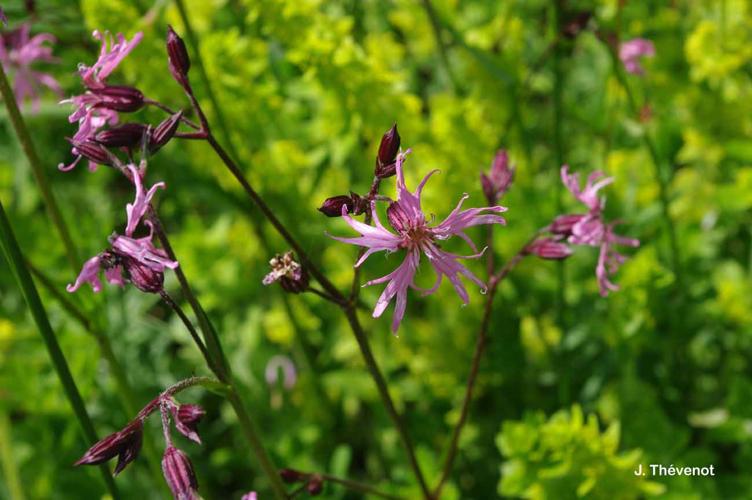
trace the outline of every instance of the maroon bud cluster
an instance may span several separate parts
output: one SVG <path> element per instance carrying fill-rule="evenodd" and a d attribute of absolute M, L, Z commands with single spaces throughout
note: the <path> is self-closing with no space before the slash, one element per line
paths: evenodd
<path fill-rule="evenodd" d="M 167 33 L 166 42 L 169 69 L 173 77 L 186 91 L 190 93 L 190 86 L 188 78 L 188 74 L 190 67 L 190 60 L 184 42 L 180 36 L 174 31 L 172 27 L 168 25 L 168 29 Z"/>
<path fill-rule="evenodd" d="M 397 129 L 397 124 L 395 123 L 383 136 L 380 143 L 376 161 L 375 176 L 381 179 L 393 176 L 396 172 L 396 158 L 400 148 L 401 139 Z"/>
<path fill-rule="evenodd" d="M 143 426 L 141 420 L 137 419 L 128 424 L 125 428 L 107 436 L 92 446 L 74 465 L 96 465 L 101 464 L 117 456 L 118 460 L 114 473 L 116 475 L 120 473 L 129 463 L 136 459 L 141 448 L 143 435 Z"/>
<path fill-rule="evenodd" d="M 306 480 L 309 475 L 305 473 L 292 469 L 286 468 L 279 470 L 281 479 L 286 483 L 290 484 L 294 484 Z"/>
<path fill-rule="evenodd" d="M 325 215 L 329 217 L 341 217 L 344 208 L 348 214 L 360 215 L 368 209 L 368 200 L 353 192 L 348 195 L 339 195 L 327 198 L 318 210 Z"/>
<path fill-rule="evenodd" d="M 200 406 L 192 404 L 178 404 L 173 397 L 174 393 L 191 386 L 190 379 L 178 383 L 166 390 L 147 404 L 131 422 L 121 430 L 106 437 L 93 445 L 74 465 L 96 465 L 101 464 L 117 456 L 118 460 L 114 473 L 118 474 L 130 463 L 136 459 L 141 448 L 143 437 L 143 421 L 158 410 L 162 418 L 163 433 L 165 440 L 165 449 L 162 461 L 163 475 L 175 499 L 198 500 L 198 482 L 191 462 L 186 454 L 174 446 L 170 434 L 170 416 L 174 422 L 176 429 L 188 438 L 200 444 L 197 428 L 199 422 L 206 414 Z M 122 257 L 108 252 L 103 257 L 111 265 L 122 265 Z"/>

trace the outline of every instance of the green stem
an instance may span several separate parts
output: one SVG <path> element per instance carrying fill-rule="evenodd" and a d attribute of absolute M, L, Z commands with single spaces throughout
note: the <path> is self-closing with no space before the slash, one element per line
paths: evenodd
<path fill-rule="evenodd" d="M 5 411 L 0 411 L 0 465 L 2 465 L 3 476 L 7 485 L 7 489 L 10 496 L 10 500 L 25 500 L 25 497 L 17 464 L 17 458 L 13 450 L 10 418 Z"/>
<path fill-rule="evenodd" d="M 40 191 L 50 217 L 63 243 L 69 263 L 74 272 L 78 272 L 79 261 L 76 249 L 42 166 L 30 135 L 17 104 L 15 96 L 10 87 L 5 71 L 0 64 L 0 94 L 10 117 L 12 125 L 20 143 L 28 159 L 32 172 Z"/>
<path fill-rule="evenodd" d="M 384 406 L 392 421 L 399 435 L 407 454 L 410 465 L 419 483 L 425 499 L 433 499 L 416 457 L 413 444 L 402 418 L 395 407 L 384 378 L 372 353 L 368 339 L 359 321 L 355 307 L 351 305 L 343 309 L 357 341 L 367 367 L 376 385 Z"/>
<path fill-rule="evenodd" d="M 664 173 L 663 163 L 660 158 L 658 150 L 647 129 L 643 127 L 641 136 L 644 146 L 648 151 L 653 167 L 654 179 L 658 186 L 662 217 L 668 234 L 669 240 L 672 270 L 676 278 L 678 289 L 682 289 L 681 259 L 675 225 L 670 213 L 669 182 Z M 635 117 L 639 116 L 640 108 L 630 86 L 615 47 L 608 47 L 612 57 L 613 70 L 616 77 L 626 94 L 631 113 Z"/>
<path fill-rule="evenodd" d="M 62 287 L 56 285 L 43 273 L 27 260 L 27 266 L 36 279 L 68 313 L 75 320 L 96 340 L 100 353 L 107 363 L 113 375 L 124 410 L 127 415 L 134 415 L 138 410 L 137 400 L 124 368 L 117 358 L 107 337 L 103 330 L 94 325 L 84 313 L 64 294 L 60 292 Z M 166 493 L 167 487 L 163 479 L 160 463 L 160 459 L 153 444 L 147 440 L 143 445 L 153 482 Z"/>
<path fill-rule="evenodd" d="M 556 213 L 560 215 L 563 211 L 563 201 L 562 197 L 563 185 L 558 180 L 558 172 L 562 165 L 566 163 L 566 157 L 563 133 L 563 83 L 564 78 L 563 71 L 563 48 L 561 43 L 556 43 L 553 48 L 554 84 L 553 95 L 554 105 L 553 110 L 554 144 L 556 163 L 555 167 L 556 179 L 555 185 Z M 558 324 L 563 327 L 564 318 L 566 287 L 565 261 L 563 260 L 557 263 L 557 276 L 558 284 L 556 298 L 556 313 Z M 561 0 L 555 0 L 554 5 L 554 13 L 553 20 L 554 36 L 558 38 L 561 28 L 561 21 L 562 11 Z"/>
<path fill-rule="evenodd" d="M 178 316 L 189 331 L 203 354 L 209 367 L 221 382 L 228 385 L 228 392 L 227 397 L 235 412 L 244 435 L 249 443 L 258 461 L 268 478 L 275 498 L 283 500 L 288 497 L 275 466 L 265 450 L 258 432 L 249 415 L 240 397 L 237 384 L 233 376 L 229 363 L 224 355 L 220 340 L 214 328 L 192 290 L 180 266 L 175 269 L 182 291 L 192 307 L 195 314 L 199 320 L 199 325 L 203 334 L 206 347 L 202 349 L 202 344 L 189 319 L 181 310 Z M 153 210 L 150 217 L 153 222 L 155 231 L 162 246 L 171 260 L 178 260 L 160 221 Z M 168 304 L 176 310 L 181 308 L 171 299 Z"/>
<path fill-rule="evenodd" d="M 423 0 L 422 2 L 425 10 L 430 22 L 441 61 L 445 72 L 451 84 L 453 90 L 457 92 L 459 88 L 458 82 L 451 68 L 449 61 L 446 45 L 443 39 L 443 31 L 440 21 L 433 5 L 430 0 Z"/>
<path fill-rule="evenodd" d="M 85 437 L 89 444 L 98 441 L 93 425 L 71 373 L 64 355 L 58 343 L 39 295 L 37 289 L 25 264 L 24 258 L 2 204 L 0 201 L 0 235 L 5 256 L 12 270 L 33 317 L 39 331 L 45 343 L 48 353 Z M 110 494 L 116 499 L 120 498 L 116 485 L 106 466 L 99 467 Z"/>

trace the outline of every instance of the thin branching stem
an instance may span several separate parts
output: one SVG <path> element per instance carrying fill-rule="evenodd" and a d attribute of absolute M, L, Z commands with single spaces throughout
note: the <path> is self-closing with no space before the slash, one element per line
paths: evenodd
<path fill-rule="evenodd" d="M 461 434 L 468 417 L 481 360 L 486 347 L 494 299 L 499 285 L 506 277 L 526 255 L 528 246 L 536 240 L 542 231 L 537 231 L 503 267 L 489 278 L 486 300 L 484 305 L 483 314 L 466 384 L 465 394 L 460 409 L 460 415 L 452 433 L 447 453 L 438 483 L 433 491 L 433 498 L 439 498 L 443 487 L 451 472 L 457 453 Z"/>
<path fill-rule="evenodd" d="M 372 495 L 390 500 L 403 500 L 401 496 L 394 495 L 381 491 L 376 488 L 369 485 L 348 479 L 324 473 L 318 475 L 320 475 L 322 479 L 329 482 L 339 484 L 352 491 L 364 494 Z"/>
<path fill-rule="evenodd" d="M 44 342 L 51 360 L 87 442 L 94 442 L 98 441 L 94 427 L 70 370 L 68 364 L 50 324 L 47 314 L 27 266 L 21 250 L 1 202 L 0 203 L 0 239 L 5 256 L 9 266 L 12 270 L 21 291 Z M 109 492 L 116 499 L 120 498 L 118 490 L 106 466 L 99 467 Z"/>

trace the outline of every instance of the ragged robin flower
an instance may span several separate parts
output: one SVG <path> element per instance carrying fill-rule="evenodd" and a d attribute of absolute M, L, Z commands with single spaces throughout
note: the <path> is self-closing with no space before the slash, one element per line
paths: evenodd
<path fill-rule="evenodd" d="M 363 247 L 367 250 L 354 266 L 359 266 L 372 254 L 382 251 L 390 253 L 405 249 L 404 260 L 395 270 L 383 277 L 369 281 L 366 285 L 387 283 L 373 310 L 373 317 L 381 316 L 391 301 L 396 298 L 396 303 L 391 328 L 396 334 L 406 311 L 408 289 L 412 288 L 421 291 L 426 295 L 434 293 L 438 288 L 444 276 L 448 278 L 464 303 L 469 303 L 469 297 L 461 278 L 462 274 L 485 290 L 486 284 L 460 263 L 460 259 L 477 258 L 483 254 L 463 231 L 470 227 L 485 224 L 505 224 L 505 220 L 498 214 L 507 210 L 502 205 L 462 210 L 462 206 L 468 195 L 464 194 L 453 211 L 439 224 L 431 224 L 432 220 L 423 213 L 421 206 L 421 193 L 427 181 L 437 170 L 431 171 L 420 183 L 413 193 L 405 185 L 404 162 L 409 150 L 398 155 L 396 160 L 397 200 L 390 203 L 386 213 L 393 232 L 386 228 L 379 219 L 374 200 L 371 204 L 371 213 L 375 226 L 367 225 L 352 218 L 343 206 L 342 217 L 361 236 L 353 238 L 333 237 L 339 241 Z M 422 254 L 426 257 L 436 273 L 436 283 L 429 289 L 421 289 L 414 282 Z M 440 244 L 453 236 L 458 236 L 467 242 L 475 253 L 467 256 L 457 255 L 441 249 Z"/>

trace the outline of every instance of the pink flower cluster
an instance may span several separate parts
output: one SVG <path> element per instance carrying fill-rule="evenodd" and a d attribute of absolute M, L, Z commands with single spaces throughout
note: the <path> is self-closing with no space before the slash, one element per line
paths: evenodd
<path fill-rule="evenodd" d="M 129 87 L 107 85 L 107 78 L 142 39 L 142 33 L 136 33 L 129 43 L 122 34 L 117 34 L 115 41 L 110 33 L 94 31 L 92 36 L 102 43 L 98 59 L 92 66 L 80 65 L 78 72 L 87 91 L 60 102 L 73 104 L 74 110 L 69 117 L 69 123 L 78 123 L 78 130 L 73 137 L 74 146 L 71 153 L 76 157 L 72 163 L 67 165 L 61 163 L 58 168 L 64 171 L 72 170 L 82 158 L 74 143 L 82 143 L 92 138 L 100 128 L 106 125 L 116 125 L 119 120 L 119 111 L 135 111 L 143 105 L 143 95 L 136 89 Z M 88 167 L 92 171 L 96 169 L 97 164 L 91 160 Z"/>
<path fill-rule="evenodd" d="M 156 293 L 162 290 L 165 268 L 175 269 L 178 265 L 177 261 L 170 260 L 164 250 L 155 247 L 153 243 L 154 228 L 152 222 L 144 218 L 150 208 L 151 201 L 158 189 L 166 187 L 163 182 L 158 182 L 145 192 L 142 177 L 145 169 L 140 169 L 131 164 L 127 168 L 136 191 L 134 203 L 126 205 L 127 222 L 124 236 L 114 233 L 109 237 L 110 248 L 88 260 L 74 283 L 68 285 L 67 290 L 74 293 L 83 283 L 89 282 L 95 292 L 101 291 L 101 283 L 98 276 L 100 271 L 104 270 L 106 280 L 112 284 L 123 286 L 127 280 L 142 291 Z M 149 235 L 137 238 L 133 235 L 141 222 L 149 228 Z"/>
<path fill-rule="evenodd" d="M 62 89 L 56 79 L 48 73 L 40 72 L 31 67 L 36 63 L 55 63 L 59 60 L 53 56 L 51 44 L 55 43 L 56 39 L 52 34 L 42 33 L 31 37 L 30 33 L 31 27 L 29 23 L 23 23 L 18 28 L 0 35 L 0 63 L 8 74 L 12 75 L 14 94 L 19 105 L 27 99 L 31 101 L 33 111 L 38 111 L 41 102 L 40 93 L 40 86 L 46 87 L 59 96 L 62 96 Z"/>

